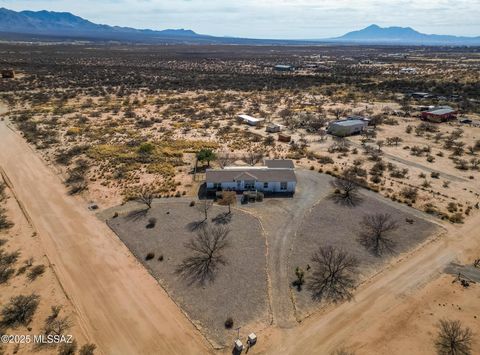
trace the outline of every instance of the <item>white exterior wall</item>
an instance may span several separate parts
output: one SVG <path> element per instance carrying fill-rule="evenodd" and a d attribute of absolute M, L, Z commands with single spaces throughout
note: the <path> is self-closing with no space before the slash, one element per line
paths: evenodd
<path fill-rule="evenodd" d="M 296 182 L 290 180 L 287 184 L 287 190 L 281 190 L 280 187 L 281 186 L 280 182 L 269 182 L 268 188 L 264 189 L 264 182 L 255 182 L 255 189 L 259 191 L 270 192 L 294 192 L 296 187 Z M 224 190 L 237 190 L 237 182 L 223 182 L 220 187 Z M 214 184 L 209 182 L 207 185 L 207 189 L 214 189 Z M 244 189 L 243 180 L 240 185 L 240 190 Z"/>

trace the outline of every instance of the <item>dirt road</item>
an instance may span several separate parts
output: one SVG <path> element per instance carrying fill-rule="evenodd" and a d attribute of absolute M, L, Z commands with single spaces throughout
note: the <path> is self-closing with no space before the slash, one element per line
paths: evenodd
<path fill-rule="evenodd" d="M 16 197 L 23 206 L 43 243 L 48 256 L 59 279 L 81 320 L 80 325 L 98 347 L 100 354 L 204 354 L 209 352 L 209 346 L 200 334 L 156 282 L 135 259 L 109 228 L 90 213 L 82 200 L 67 196 L 66 190 L 59 179 L 16 133 L 9 129 L 5 122 L 0 122 L 0 165 L 8 177 Z"/>
<path fill-rule="evenodd" d="M 373 328 L 381 331 L 394 322 L 391 317 L 394 311 L 405 306 L 405 302 L 409 302 L 407 297 L 413 297 L 417 291 L 440 276 L 445 267 L 457 259 L 463 259 L 465 255 L 480 252 L 480 241 L 478 237 L 478 227 L 480 223 L 480 215 L 476 215 L 461 227 L 447 226 L 448 236 L 429 244 L 409 257 L 387 269 L 357 291 L 354 298 L 351 302 L 345 303 L 322 314 L 315 315 L 305 321 L 297 328 L 284 330 L 281 334 L 273 330 L 270 336 L 269 347 L 265 348 L 265 352 L 270 354 L 325 354 L 346 344 L 362 344 L 366 338 L 372 338 Z M 371 348 L 369 354 L 375 353 Z M 382 336 L 389 337 L 388 333 Z"/>

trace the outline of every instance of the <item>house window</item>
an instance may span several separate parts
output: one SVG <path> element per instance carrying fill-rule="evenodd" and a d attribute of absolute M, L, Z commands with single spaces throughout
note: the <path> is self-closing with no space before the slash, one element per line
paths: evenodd
<path fill-rule="evenodd" d="M 281 182 L 280 185 L 280 190 L 283 191 L 287 190 L 287 182 Z"/>
<path fill-rule="evenodd" d="M 245 181 L 244 184 L 244 189 L 247 190 L 254 189 L 255 185 L 254 181 Z"/>
<path fill-rule="evenodd" d="M 266 189 L 268 189 L 269 185 L 269 183 L 268 182 L 264 182 L 263 184 L 263 188 Z"/>

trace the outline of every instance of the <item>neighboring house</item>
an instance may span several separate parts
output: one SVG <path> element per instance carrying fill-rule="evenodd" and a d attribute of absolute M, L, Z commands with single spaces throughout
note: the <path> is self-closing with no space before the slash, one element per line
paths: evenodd
<path fill-rule="evenodd" d="M 280 65 L 275 65 L 274 68 L 275 71 L 284 71 L 282 72 L 288 71 L 292 71 L 296 68 L 295 67 L 291 65 L 287 65 L 279 64 Z"/>
<path fill-rule="evenodd" d="M 243 122 L 249 125 L 253 126 L 257 126 L 263 123 L 264 119 L 262 118 L 257 118 L 247 115 L 243 114 L 238 116 Z"/>
<path fill-rule="evenodd" d="M 245 167 L 241 167 L 233 166 L 222 169 L 206 169 L 206 179 L 207 191 L 235 191 L 239 192 L 248 191 L 260 191 L 266 193 L 287 193 L 294 194 L 297 181 L 292 160 L 265 160 L 265 166 Z"/>
<path fill-rule="evenodd" d="M 422 119 L 432 122 L 438 123 L 447 121 L 452 119 L 456 119 L 457 111 L 452 108 L 449 106 L 439 106 L 427 111 L 422 112 L 421 115 Z"/>
<path fill-rule="evenodd" d="M 340 137 L 344 137 L 360 133 L 367 129 L 368 124 L 368 120 L 356 119 L 343 119 L 345 120 L 340 120 L 332 122 L 328 125 L 327 133 Z"/>

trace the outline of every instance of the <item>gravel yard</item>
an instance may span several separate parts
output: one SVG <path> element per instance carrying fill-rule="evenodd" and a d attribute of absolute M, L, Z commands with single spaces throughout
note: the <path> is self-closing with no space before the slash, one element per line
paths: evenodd
<path fill-rule="evenodd" d="M 320 247 L 330 245 L 344 250 L 359 260 L 358 281 L 364 280 L 379 270 L 395 257 L 416 247 L 439 229 L 435 224 L 419 217 L 415 214 L 411 214 L 384 201 L 379 197 L 373 197 L 363 194 L 362 203 L 354 207 L 347 207 L 336 203 L 330 198 L 323 199 L 307 214 L 300 227 L 293 243 L 294 247 L 289 259 L 289 269 L 291 282 L 295 279 L 295 269 L 298 265 L 305 271 L 306 281 L 302 291 L 298 292 L 296 288 L 292 287 L 297 313 L 297 319 L 301 319 L 319 307 L 318 302 L 313 300 L 308 289 L 308 276 L 307 265 L 311 263 L 312 253 Z M 361 223 L 364 215 L 376 213 L 389 213 L 398 224 L 398 229 L 392 232 L 391 236 L 396 242 L 394 254 L 385 254 L 380 257 L 375 256 L 370 252 L 357 240 L 362 228 Z"/>
<path fill-rule="evenodd" d="M 227 317 L 233 317 L 233 329 L 242 325 L 246 332 L 256 331 L 270 320 L 269 314 L 266 267 L 266 254 L 265 241 L 259 221 L 249 214 L 234 209 L 231 222 L 227 225 L 230 230 L 229 239 L 230 246 L 223 251 L 227 264 L 220 268 L 214 282 L 207 282 L 203 285 L 190 283 L 176 273 L 176 267 L 187 257 L 194 253 L 183 245 L 195 236 L 196 231 L 191 231 L 191 223 L 202 219 L 200 212 L 194 207 L 190 207 L 187 201 L 164 201 L 154 204 L 147 215 L 134 217 L 124 214 L 106 221 L 137 258 L 145 266 L 167 291 L 176 303 L 180 305 L 190 318 L 210 340 L 219 345 L 229 344 L 237 334 L 235 329 L 226 330 L 224 324 Z M 209 220 L 226 211 L 225 207 L 213 206 L 209 213 Z M 154 228 L 146 228 L 148 220 L 153 217 L 157 220 Z M 148 253 L 154 253 L 154 257 L 147 261 L 146 257 Z M 164 260 L 158 260 L 162 255 Z"/>

